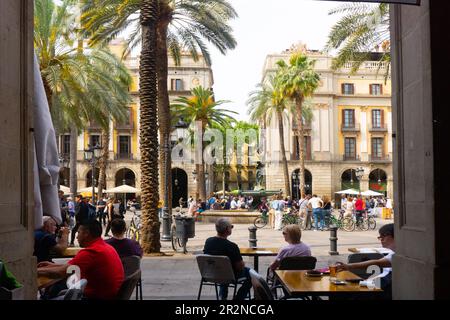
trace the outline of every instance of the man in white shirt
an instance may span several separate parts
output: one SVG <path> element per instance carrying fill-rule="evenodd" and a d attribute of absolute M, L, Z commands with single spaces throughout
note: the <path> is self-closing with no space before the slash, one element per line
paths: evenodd
<path fill-rule="evenodd" d="M 309 201 L 309 205 L 311 206 L 315 223 L 315 227 L 314 231 L 318 231 L 319 229 L 319 224 L 318 222 L 320 218 L 320 230 L 323 231 L 325 226 L 324 219 L 322 216 L 322 212 L 323 202 L 320 197 L 316 196 L 318 195 L 313 195 L 313 196 Z"/>
<path fill-rule="evenodd" d="M 383 268 L 383 275 L 384 275 L 381 279 L 381 289 L 386 292 L 386 296 L 387 298 L 391 297 L 391 289 L 392 281 L 391 277 L 392 265 L 392 258 L 395 253 L 394 224 L 391 223 L 383 226 L 379 230 L 379 235 L 378 239 L 381 241 L 382 247 L 393 251 L 381 259 L 375 260 L 371 260 L 357 263 L 346 264 L 338 263 L 337 268 L 338 271 L 343 270 L 362 269 L 366 270 L 370 266 L 375 265 Z"/>
<path fill-rule="evenodd" d="M 230 209 L 233 210 L 237 210 L 239 206 L 239 204 L 237 200 L 237 198 L 233 198 L 232 202 L 231 200 Z"/>

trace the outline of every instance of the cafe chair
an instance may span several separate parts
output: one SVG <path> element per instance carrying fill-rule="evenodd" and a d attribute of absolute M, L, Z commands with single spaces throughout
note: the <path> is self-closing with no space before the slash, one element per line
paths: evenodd
<path fill-rule="evenodd" d="M 278 269 L 281 270 L 310 270 L 315 269 L 317 260 L 314 256 L 293 256 L 291 257 L 286 257 L 281 260 Z M 285 297 L 287 297 L 287 293 L 279 282 L 275 278 L 274 274 L 268 267 L 267 274 L 266 280 L 276 298 L 277 296 L 277 290 L 282 289 L 284 293 Z"/>
<path fill-rule="evenodd" d="M 233 299 L 235 298 L 237 286 L 244 283 L 246 279 L 244 278 L 236 279 L 232 266 L 230 259 L 226 256 L 221 256 L 201 254 L 196 256 L 196 258 L 201 276 L 201 281 L 199 290 L 197 300 L 200 300 L 203 285 L 215 286 L 216 299 L 220 300 L 219 296 L 218 287 L 220 285 L 228 285 L 234 288 L 233 295 Z"/>
<path fill-rule="evenodd" d="M 356 263 L 363 262 L 371 260 L 376 260 L 380 259 L 384 257 L 384 255 L 379 253 L 353 253 L 355 254 L 350 254 L 348 258 L 348 263 Z M 364 279 L 368 279 L 371 274 L 367 273 L 365 269 L 352 269 L 351 271 L 358 276 Z"/>
<path fill-rule="evenodd" d="M 82 300 L 84 291 L 87 284 L 87 280 L 85 279 L 76 280 L 77 275 L 73 274 L 72 275 L 68 277 L 67 282 L 69 284 L 68 289 L 63 290 L 59 292 L 57 296 L 50 300 Z"/>
<path fill-rule="evenodd" d="M 82 300 L 83 296 L 84 290 L 87 284 L 87 280 L 85 279 L 80 279 L 80 280 L 77 285 L 72 287 L 73 288 L 68 289 L 64 296 L 63 300 Z"/>
<path fill-rule="evenodd" d="M 138 256 L 127 256 L 129 257 L 125 257 L 121 258 L 122 264 L 123 265 L 125 278 L 130 275 L 134 273 L 138 270 L 141 270 L 140 266 L 141 260 L 142 259 Z M 136 300 L 143 300 L 142 287 L 142 281 L 141 277 L 140 277 L 136 285 Z"/>
<path fill-rule="evenodd" d="M 275 300 L 274 296 L 265 279 L 258 273 L 254 270 L 250 268 L 250 273 L 251 281 L 254 292 L 254 296 L 255 300 Z"/>
<path fill-rule="evenodd" d="M 141 270 L 139 269 L 133 273 L 125 277 L 125 279 L 122 284 L 117 295 L 116 299 L 119 300 L 128 300 L 131 298 L 132 294 L 136 287 L 138 282 L 141 277 Z"/>

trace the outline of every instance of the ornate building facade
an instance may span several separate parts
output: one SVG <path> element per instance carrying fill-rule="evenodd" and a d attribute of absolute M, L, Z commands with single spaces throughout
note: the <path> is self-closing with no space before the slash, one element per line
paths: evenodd
<path fill-rule="evenodd" d="M 315 70 L 320 76 L 320 83 L 309 104 L 313 115 L 311 122 L 304 124 L 304 137 L 300 140 L 295 131 L 295 122 L 290 114 L 284 121 L 284 137 L 293 198 L 299 197 L 299 142 L 305 143 L 305 170 L 306 192 L 309 193 L 334 197 L 336 191 L 353 188 L 365 191 L 369 189 L 383 193 L 392 198 L 393 194 L 392 154 L 391 87 L 390 76 L 385 81 L 386 65 L 373 61 L 365 61 L 357 73 L 350 74 L 350 63 L 340 70 L 332 70 L 332 57 L 317 51 L 308 51 L 304 45 L 298 45 L 280 54 L 271 54 L 266 57 L 263 70 L 263 82 L 276 71 L 276 61 L 281 60 L 287 61 L 293 50 L 303 50 L 311 60 L 315 60 Z M 268 123 L 264 145 L 265 149 L 265 174 L 266 188 L 270 190 L 284 189 L 284 182 L 280 152 L 280 142 L 277 120 L 272 116 L 272 120 Z M 359 182 L 355 169 L 364 168 L 364 174 Z"/>

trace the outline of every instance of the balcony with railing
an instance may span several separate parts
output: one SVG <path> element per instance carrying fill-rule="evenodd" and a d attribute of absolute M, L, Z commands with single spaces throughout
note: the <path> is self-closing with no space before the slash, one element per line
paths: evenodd
<path fill-rule="evenodd" d="M 360 132 L 360 124 L 354 123 L 341 123 L 341 132 Z"/>
<path fill-rule="evenodd" d="M 116 153 L 114 156 L 114 160 L 136 160 L 136 159 L 132 153 Z"/>
<path fill-rule="evenodd" d="M 369 131 L 372 132 L 387 132 L 388 130 L 388 125 L 385 123 L 380 123 L 376 124 L 372 123 L 369 128 Z"/>
<path fill-rule="evenodd" d="M 87 126 L 88 131 L 101 131 L 102 129 L 102 127 L 95 121 L 90 121 L 88 128 Z"/>
<path fill-rule="evenodd" d="M 360 66 L 359 70 L 362 71 L 371 71 L 378 72 L 381 70 L 385 70 L 388 68 L 389 64 L 388 62 L 372 61 L 366 61 Z M 352 69 L 353 64 L 352 62 L 348 62 L 344 64 L 343 69 Z"/>
<path fill-rule="evenodd" d="M 342 157 L 342 161 L 359 161 L 357 162 L 361 161 L 361 159 L 359 155 L 344 154 Z"/>
<path fill-rule="evenodd" d="M 132 130 L 134 129 L 134 125 L 133 121 L 127 121 L 125 122 L 121 122 L 123 123 L 117 122 L 115 124 L 115 129 L 118 130 Z"/>
<path fill-rule="evenodd" d="M 312 130 L 312 125 L 310 121 L 306 122 L 304 122 L 303 125 L 303 129 L 304 131 L 308 131 Z M 298 129 L 297 121 L 294 120 L 292 123 L 292 130 L 295 131 Z"/>
<path fill-rule="evenodd" d="M 373 154 L 369 155 L 369 162 L 390 162 L 392 161 L 390 155 L 384 155 L 386 154 L 380 155 L 371 155 Z"/>

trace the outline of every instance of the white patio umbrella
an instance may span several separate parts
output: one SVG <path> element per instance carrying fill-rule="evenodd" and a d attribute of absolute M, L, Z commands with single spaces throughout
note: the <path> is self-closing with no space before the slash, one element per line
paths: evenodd
<path fill-rule="evenodd" d="M 140 191 L 140 190 L 131 186 L 127 185 L 123 185 L 110 189 L 103 191 L 106 193 L 139 193 Z"/>
<path fill-rule="evenodd" d="M 353 189 L 346 189 L 348 190 L 344 190 L 340 191 L 334 193 L 339 194 L 346 194 L 353 195 L 357 195 L 360 193 L 357 190 Z"/>
<path fill-rule="evenodd" d="M 370 190 L 360 193 L 364 196 L 384 196 L 384 194 L 380 193 Z"/>
<path fill-rule="evenodd" d="M 92 187 L 85 187 L 87 188 L 78 189 L 77 192 L 81 193 L 85 193 L 92 192 Z M 98 189 L 96 186 L 94 189 L 95 194 L 96 193 L 98 193 Z"/>
<path fill-rule="evenodd" d="M 139 193 L 140 191 L 140 190 L 131 186 L 125 184 L 105 191 L 105 193 L 123 194 L 124 197 L 123 202 L 125 205 L 125 194 L 128 193 Z"/>
<path fill-rule="evenodd" d="M 63 191 L 64 193 L 64 195 L 70 195 L 70 188 L 66 186 L 62 185 L 60 185 L 59 190 Z"/>

